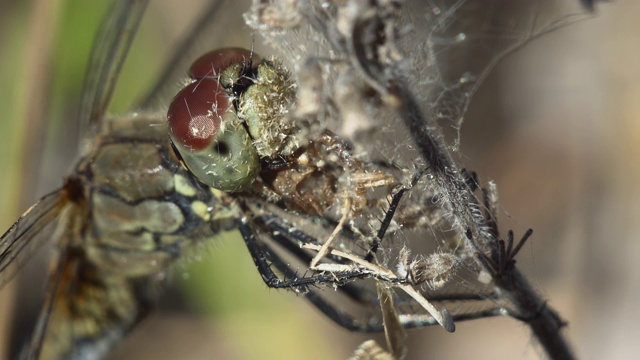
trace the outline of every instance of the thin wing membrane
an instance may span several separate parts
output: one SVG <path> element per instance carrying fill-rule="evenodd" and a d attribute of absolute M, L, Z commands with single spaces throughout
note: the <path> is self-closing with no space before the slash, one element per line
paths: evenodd
<path fill-rule="evenodd" d="M 116 2 L 101 26 L 92 51 L 85 81 L 79 117 L 83 130 L 96 128 L 106 111 L 114 91 L 121 70 L 147 5 L 149 0 L 122 0 Z"/>
<path fill-rule="evenodd" d="M 40 248 L 44 241 L 52 237 L 52 231 L 44 231 L 46 227 L 54 226 L 62 211 L 68 203 L 68 199 L 63 189 L 59 189 L 41 199 L 29 209 L 4 233 L 0 239 L 0 288 L 15 276 L 18 271 L 32 256 L 35 251 Z"/>

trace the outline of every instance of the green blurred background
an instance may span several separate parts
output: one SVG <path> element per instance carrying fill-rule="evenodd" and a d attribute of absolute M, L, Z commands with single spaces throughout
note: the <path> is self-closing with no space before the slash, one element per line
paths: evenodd
<path fill-rule="evenodd" d="M 569 322 L 567 333 L 580 358 L 632 358 L 640 331 L 640 314 L 636 304 L 640 294 L 640 268 L 635 264 L 640 245 L 637 240 L 640 197 L 640 100 L 640 47 L 637 40 L 639 5 L 629 0 L 602 7 L 600 16 L 551 33 L 507 58 L 487 80 L 474 99 L 462 130 L 462 144 L 468 167 L 478 171 L 482 180 L 497 180 L 503 206 L 513 217 L 506 220 L 535 230 L 534 236 L 519 256 L 518 263 L 538 289 Z M 0 228 L 7 228 L 34 200 L 59 185 L 73 161 L 78 137 L 73 117 L 78 102 L 93 35 L 107 7 L 107 2 L 72 0 L 4 1 L 0 1 L 0 197 Z M 160 310 L 139 326 L 115 353 L 112 359 L 344 359 L 367 336 L 348 333 L 318 314 L 314 308 L 290 292 L 267 290 L 237 234 L 232 234 L 212 244 L 199 258 L 176 267 Z M 435 327 L 411 332 L 410 358 L 483 359 L 540 358 L 541 354 L 525 326 L 512 319 L 487 319 L 461 324 L 452 336 Z M 200 2 L 153 1 L 124 70 L 111 111 L 122 114 L 149 88 L 173 48 L 169 45 L 187 29 L 202 7 Z M 6 354 L 12 331 L 11 319 L 24 312 L 38 311 L 26 302 L 14 300 L 17 292 L 38 301 L 48 252 L 39 252 L 40 265 L 29 265 L 23 274 L 0 291 L 0 354 Z M 251 36 L 242 21 L 238 7 L 233 7 L 202 50 L 225 45 L 250 46 Z"/>

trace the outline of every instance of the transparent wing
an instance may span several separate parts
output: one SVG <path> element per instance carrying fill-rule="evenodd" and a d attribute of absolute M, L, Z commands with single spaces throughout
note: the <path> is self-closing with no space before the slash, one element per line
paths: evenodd
<path fill-rule="evenodd" d="M 202 44 L 212 43 L 211 45 L 221 46 L 221 41 L 212 41 L 212 33 L 216 38 L 220 32 L 213 29 L 220 23 L 220 19 L 224 16 L 229 16 L 225 5 L 229 1 L 221 0 L 213 0 L 207 5 L 186 35 L 173 47 L 172 56 L 167 62 L 156 83 L 151 87 L 149 92 L 145 96 L 136 106 L 141 109 L 156 108 L 167 105 L 163 102 L 172 98 L 177 91 L 176 84 L 186 76 L 186 70 L 192 61 L 203 53 Z M 203 49 L 207 51 L 211 49 Z"/>
<path fill-rule="evenodd" d="M 92 50 L 83 91 L 83 96 L 79 116 L 82 131 L 96 128 L 100 122 L 109 104 L 117 82 L 120 71 L 125 60 L 149 0 L 121 0 L 116 2 L 102 24 Z"/>
<path fill-rule="evenodd" d="M 51 238 L 53 231 L 45 231 L 47 227 L 55 225 L 56 221 L 65 207 L 68 203 L 68 199 L 63 189 L 60 189 L 44 197 L 24 213 L 5 233 L 0 240 L 0 287 L 7 283 L 32 256 L 33 252 L 40 248 L 44 241 Z"/>

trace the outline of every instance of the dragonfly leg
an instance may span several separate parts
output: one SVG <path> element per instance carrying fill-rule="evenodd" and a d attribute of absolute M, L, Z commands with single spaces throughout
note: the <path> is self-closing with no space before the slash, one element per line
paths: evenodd
<path fill-rule="evenodd" d="M 367 305 L 378 306 L 377 302 L 368 297 L 356 287 L 345 283 L 346 281 L 371 276 L 367 272 L 357 269 L 349 272 L 333 273 L 324 273 L 301 277 L 276 255 L 268 245 L 258 241 L 255 236 L 255 230 L 247 223 L 239 225 L 240 231 L 264 282 L 271 288 L 287 288 L 302 294 L 325 315 L 341 326 L 351 331 L 366 332 L 379 332 L 384 331 L 382 324 L 377 321 L 373 323 L 361 318 L 357 318 L 342 310 L 337 305 L 333 304 L 320 295 L 316 288 L 323 284 L 339 284 L 338 290 L 353 300 Z M 279 277 L 274 270 L 274 268 L 283 274 L 283 278 Z M 306 253 L 305 257 L 310 261 L 310 256 Z"/>

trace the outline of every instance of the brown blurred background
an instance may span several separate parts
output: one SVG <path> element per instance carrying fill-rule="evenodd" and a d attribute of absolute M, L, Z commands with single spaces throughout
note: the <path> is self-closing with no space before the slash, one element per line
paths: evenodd
<path fill-rule="evenodd" d="M 499 187 L 506 223 L 536 231 L 517 259 L 521 270 L 569 323 L 565 331 L 579 358 L 635 358 L 640 336 L 640 310 L 635 307 L 640 295 L 640 269 L 633 257 L 640 253 L 640 187 L 640 58 L 639 25 L 640 4 L 630 0 L 599 6 L 595 17 L 552 32 L 526 46 L 500 63 L 476 94 L 462 128 L 461 139 L 467 167 L 478 172 L 482 181 L 495 180 Z M 366 336 L 349 333 L 318 314 L 314 308 L 290 292 L 268 290 L 263 284 L 241 240 L 235 234 L 212 244 L 201 260 L 179 265 L 159 311 L 133 332 L 112 359 L 345 359 Z M 62 120 L 72 116 L 78 100 L 91 40 L 106 6 L 102 3 L 57 0 L 11 1 L 0 1 L 0 171 L 0 229 L 6 229 L 33 201 L 61 183 L 61 178 L 72 163 L 77 135 L 76 126 Z M 536 359 L 544 356 L 525 326 L 509 317 L 459 323 L 455 334 L 447 334 L 437 327 L 411 331 L 410 359 Z M 113 111 L 122 112 L 149 87 L 172 48 L 166 45 L 187 29 L 200 8 L 160 0 L 151 5 L 118 88 Z M 39 252 L 42 262 L 28 265 L 24 274 L 0 290 L 0 358 L 7 358 L 14 318 L 23 323 L 36 312 L 49 249 Z M 251 46 L 251 37 L 237 11 L 231 11 L 204 49 L 226 45 Z M 17 329 L 30 329 L 28 322 Z M 21 120 L 33 117 L 44 121 Z"/>

